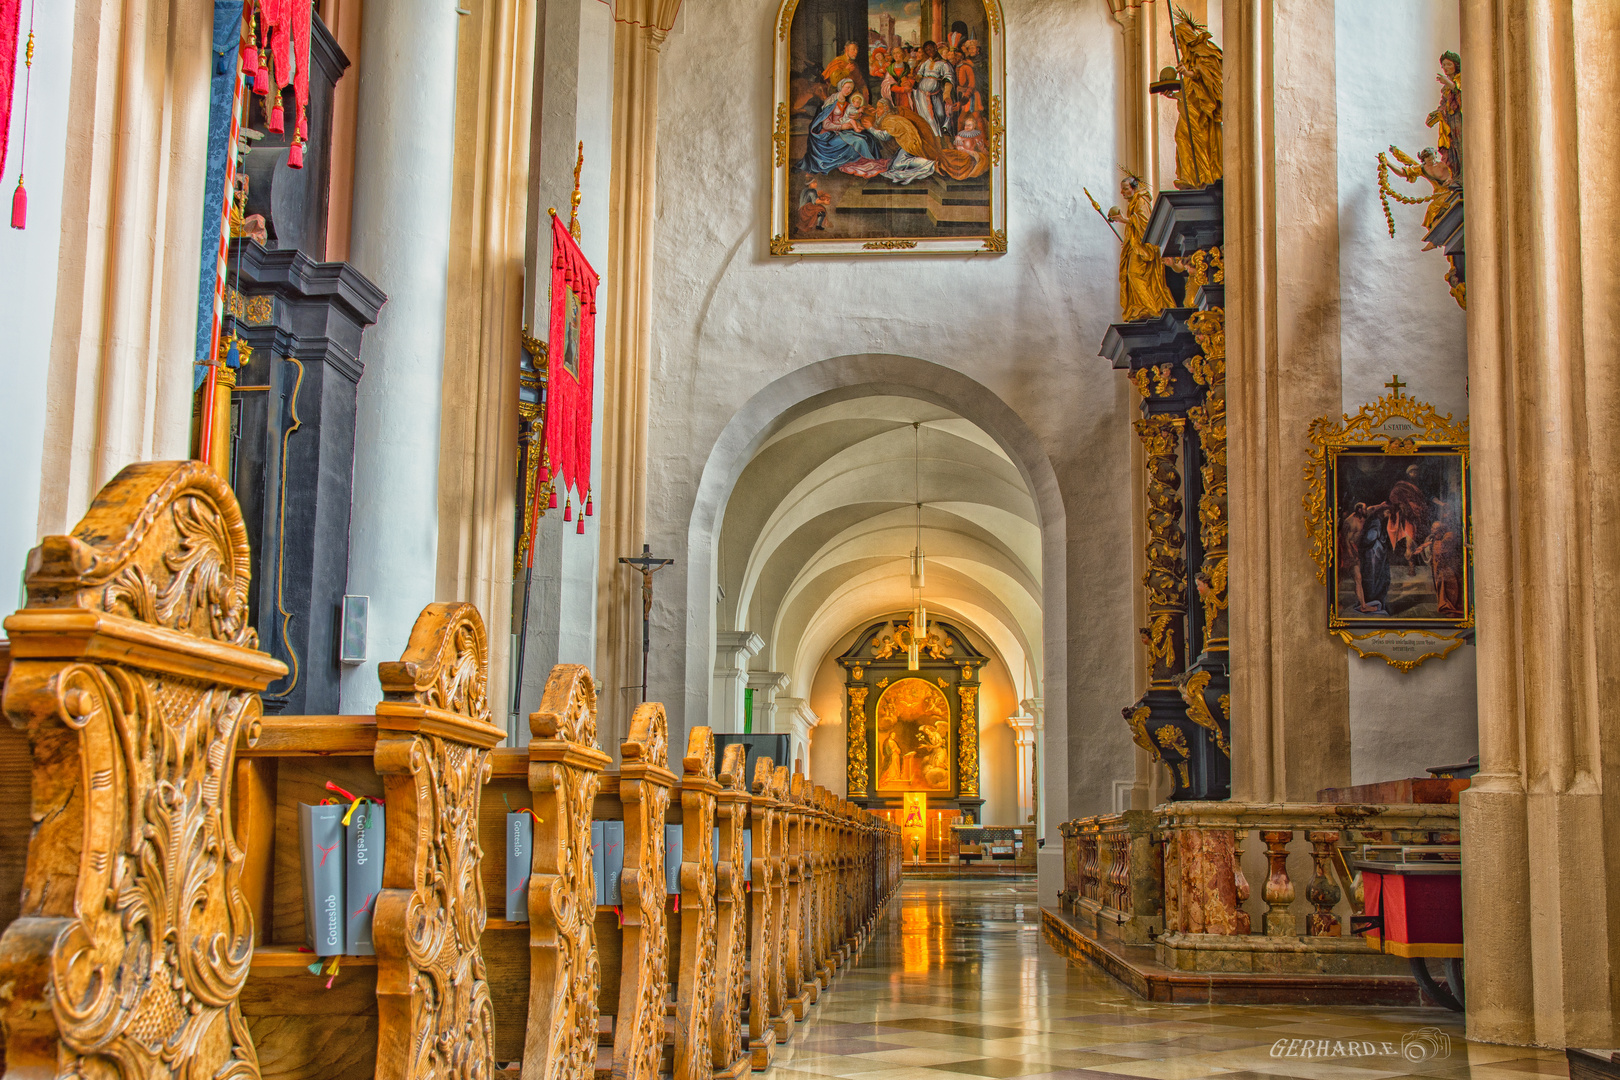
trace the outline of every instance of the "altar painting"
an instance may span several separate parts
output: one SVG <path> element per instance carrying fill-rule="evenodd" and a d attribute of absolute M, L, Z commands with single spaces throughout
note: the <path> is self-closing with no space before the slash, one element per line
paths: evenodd
<path fill-rule="evenodd" d="M 778 22 L 774 158 L 772 254 L 781 255 L 1005 251 L 1004 208 L 1001 17 L 995 0 L 786 0 Z"/>
<path fill-rule="evenodd" d="M 1338 527 L 1331 620 L 1335 624 L 1390 623 L 1448 623 L 1462 626 L 1471 621 L 1470 573 L 1466 538 L 1467 504 L 1463 454 L 1452 451 L 1392 455 L 1375 446 L 1359 450 L 1340 450 L 1332 458 L 1334 514 Z"/>
<path fill-rule="evenodd" d="M 938 685 L 920 678 L 902 678 L 884 690 L 877 703 L 874 719 L 876 751 L 876 792 L 881 793 L 932 792 L 951 792 L 951 715 L 948 700 Z"/>

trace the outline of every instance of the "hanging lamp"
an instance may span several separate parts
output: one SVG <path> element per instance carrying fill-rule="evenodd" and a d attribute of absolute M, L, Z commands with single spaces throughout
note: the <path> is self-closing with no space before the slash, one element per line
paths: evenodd
<path fill-rule="evenodd" d="M 922 504 L 920 498 L 920 422 L 914 424 L 914 500 L 916 513 L 915 526 L 915 546 L 911 553 L 911 585 L 914 603 L 911 618 L 911 631 L 907 651 L 908 670 L 917 671 L 920 667 L 922 645 L 927 636 L 927 613 L 922 594 L 925 586 L 925 555 L 922 544 Z"/>

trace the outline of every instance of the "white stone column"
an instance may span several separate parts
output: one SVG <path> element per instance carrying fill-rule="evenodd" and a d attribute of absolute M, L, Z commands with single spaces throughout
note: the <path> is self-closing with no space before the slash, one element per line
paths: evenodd
<path fill-rule="evenodd" d="M 752 713 L 753 731 L 758 732 L 776 732 L 782 730 L 775 723 L 779 692 L 786 689 L 789 679 L 787 673 L 779 672 L 750 670 L 746 676 L 746 687 L 753 691 Z"/>
<path fill-rule="evenodd" d="M 748 661 L 763 648 L 764 640 L 751 631 L 718 631 L 716 637 L 716 654 L 709 720 L 711 728 L 718 733 L 741 733 L 743 726 L 743 690 L 746 684 Z"/>
<path fill-rule="evenodd" d="M 790 734 L 790 762 L 803 760 L 806 775 L 810 776 L 810 732 L 820 722 L 820 718 L 811 708 L 805 699 L 789 697 L 774 697 L 772 732 Z M 781 686 L 786 686 L 787 677 L 784 673 Z"/>
<path fill-rule="evenodd" d="M 346 713 L 368 713 L 381 697 L 375 665 L 399 658 L 420 609 L 436 598 L 439 456 L 453 166 L 458 16 L 453 5 L 437 0 L 396 0 L 366 6 L 362 23 L 362 54 L 369 59 L 359 73 L 351 261 L 389 296 L 376 325 L 367 332 L 357 407 L 348 590 L 370 597 L 367 662 L 344 673 L 341 704 Z"/>
<path fill-rule="evenodd" d="M 1022 712 L 1007 717 L 1007 722 L 1013 730 L 1015 741 L 1015 758 L 1019 825 L 1031 822 L 1035 811 L 1035 792 L 1034 757 L 1036 734 L 1036 720 L 1034 715 Z"/>

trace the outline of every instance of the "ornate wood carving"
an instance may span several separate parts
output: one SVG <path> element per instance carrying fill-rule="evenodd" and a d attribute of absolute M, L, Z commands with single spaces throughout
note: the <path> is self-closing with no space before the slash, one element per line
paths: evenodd
<path fill-rule="evenodd" d="M 752 920 L 750 946 L 751 995 L 749 1033 L 754 1068 L 763 1069 L 768 1065 L 776 1039 L 772 1018 L 781 1013 L 781 994 L 776 976 L 779 966 L 776 960 L 781 954 L 778 937 L 780 923 L 777 909 L 779 860 L 774 849 L 778 832 L 775 769 L 770 758 L 762 756 L 757 759 L 752 786 Z"/>
<path fill-rule="evenodd" d="M 747 943 L 746 908 L 744 888 L 744 832 L 748 825 L 749 801 L 745 786 L 746 746 L 735 743 L 725 748 L 720 773 L 717 816 L 720 838 L 716 876 L 716 936 L 717 970 L 710 1031 L 713 1070 L 732 1074 L 747 1066 L 740 1021 L 740 1007 L 747 993 L 746 953 Z"/>
<path fill-rule="evenodd" d="M 962 796 L 977 796 L 979 792 L 978 711 L 977 705 L 978 685 L 962 683 L 956 686 L 961 705 L 959 740 L 959 789 Z"/>
<path fill-rule="evenodd" d="M 635 708 L 627 738 L 621 745 L 620 796 L 624 806 L 625 845 L 621 892 L 624 913 L 620 994 L 615 1022 L 612 1073 L 614 1080 L 657 1080 L 663 1045 L 663 1026 L 668 985 L 668 931 L 665 914 L 664 824 L 675 777 L 664 764 L 668 759 L 667 719 L 662 703 L 646 702 Z"/>
<path fill-rule="evenodd" d="M 847 720 L 847 780 L 849 793 L 853 796 L 865 796 L 868 791 L 868 753 L 865 706 L 869 688 L 862 686 L 850 686 L 848 690 L 849 702 Z"/>
<path fill-rule="evenodd" d="M 254 741 L 260 720 L 259 691 L 287 672 L 281 663 L 258 651 L 248 620 L 249 550 L 239 509 L 229 489 L 200 462 L 158 462 L 128 466 L 103 489 L 71 536 L 48 536 L 31 556 L 27 607 L 5 620 L 13 657 L 3 704 L 12 724 L 26 726 L 33 760 L 32 821 L 19 915 L 0 940 L 7 1075 L 98 1077 L 198 1076 L 250 1080 L 260 1069 L 237 1001 L 253 955 L 252 915 L 240 883 L 244 857 L 232 830 L 232 781 L 239 731 Z"/>
<path fill-rule="evenodd" d="M 680 797 L 683 821 L 680 872 L 680 946 L 676 1012 L 674 1072 L 675 1080 L 706 1080 L 713 1072 L 710 1030 L 716 963 L 716 877 L 714 839 L 716 796 L 714 741 L 711 728 L 701 726 L 692 728 L 683 765 Z"/>
<path fill-rule="evenodd" d="M 383 885 L 376 902 L 373 931 L 378 967 L 378 1080 L 485 1077 L 493 1068 L 493 1012 L 480 944 L 487 917 L 477 830 L 482 789 L 490 777 L 489 752 L 506 734 L 488 721 L 486 637 L 482 618 L 470 603 L 428 604 L 416 621 L 401 660 L 378 665 L 384 699 L 377 707 L 376 771 L 382 776 L 389 815 Z"/>
<path fill-rule="evenodd" d="M 808 890 L 805 878 L 803 793 L 804 775 L 796 771 L 788 778 L 787 803 L 782 814 L 784 829 L 786 864 L 786 899 L 787 921 L 785 971 L 787 997 L 796 1019 L 803 1019 L 807 1002 L 802 994 L 806 951 L 805 916 Z"/>
<path fill-rule="evenodd" d="M 1200 534 L 1204 555 L 1197 586 L 1204 611 L 1205 649 L 1226 647 L 1228 639 L 1228 498 L 1226 424 L 1226 372 L 1223 309 L 1216 308 L 1191 315 L 1187 321 L 1203 352 L 1186 363 L 1195 380 L 1208 389 L 1205 403 L 1189 408 L 1189 417 L 1199 436 L 1203 460 L 1201 467 L 1202 485 L 1199 509 Z"/>
<path fill-rule="evenodd" d="M 593 680 L 584 665 L 557 665 L 551 672 L 538 710 L 530 716 L 529 783 L 536 815 L 528 906 L 530 925 L 530 989 L 522 1080 L 571 1080 L 592 1074 L 597 1049 L 599 962 L 594 928 L 595 886 L 591 847 L 592 810 L 602 771 L 612 762 L 596 745 L 596 699 Z"/>
<path fill-rule="evenodd" d="M 1140 630 L 1148 655 L 1150 684 L 1171 686 L 1175 677 L 1182 672 L 1184 656 L 1184 624 L 1186 600 L 1185 559 L 1185 537 L 1182 525 L 1182 481 L 1177 462 L 1185 419 L 1168 414 L 1154 414 L 1133 424 L 1145 447 L 1147 476 L 1147 569 L 1143 578 L 1148 594 L 1148 625 Z"/>
<path fill-rule="evenodd" d="M 778 1041 L 785 1041 L 792 1022 L 786 1018 L 788 993 L 787 962 L 792 942 L 796 939 L 789 899 L 788 877 L 791 855 L 789 843 L 791 796 L 788 766 L 778 764 L 773 771 L 771 792 L 777 808 L 774 816 L 775 832 L 772 844 L 773 869 L 772 876 L 772 904 L 777 935 L 777 945 L 767 960 L 770 968 L 772 1017 L 777 1027 Z"/>
<path fill-rule="evenodd" d="M 838 907 L 838 847 L 837 820 L 833 815 L 833 794 L 819 785 L 815 790 L 815 866 L 816 898 L 815 939 L 815 976 L 824 988 L 834 980 L 831 959 L 833 953 L 833 913 Z"/>

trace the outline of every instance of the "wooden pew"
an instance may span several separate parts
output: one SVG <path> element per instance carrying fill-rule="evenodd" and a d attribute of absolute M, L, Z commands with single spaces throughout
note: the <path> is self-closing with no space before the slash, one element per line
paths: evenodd
<path fill-rule="evenodd" d="M 286 672 L 282 664 L 257 651 L 248 615 L 249 552 L 240 512 L 228 488 L 211 471 L 192 461 L 129 465 L 103 488 L 71 536 L 48 536 L 30 556 L 27 606 L 5 620 L 13 660 L 5 682 L 4 709 L 12 725 L 26 728 L 31 762 L 31 832 L 17 912 L 0 939 L 7 1072 L 17 1075 L 168 1075 L 177 1050 L 192 1075 L 254 1075 L 259 1064 L 239 1005 L 253 947 L 253 927 L 230 810 L 238 733 L 259 726 L 259 691 Z M 25 833 L 22 821 L 10 820 L 5 828 Z"/>
<path fill-rule="evenodd" d="M 770 1067 L 778 1043 L 785 1041 L 792 1022 L 784 1018 L 784 993 L 781 901 L 784 860 L 778 848 L 780 829 L 779 775 L 786 771 L 775 767 L 769 757 L 757 758 L 750 800 L 752 841 L 752 889 L 749 895 L 750 946 L 748 959 L 750 978 L 749 1039 L 752 1068 L 759 1071 Z"/>
<path fill-rule="evenodd" d="M 716 869 L 716 936 L 717 962 L 710 1031 L 713 1075 L 722 1080 L 737 1080 L 752 1068 L 747 1035 L 741 1019 L 747 994 L 748 913 L 744 883 L 744 836 L 749 824 L 750 802 L 745 783 L 746 747 L 740 743 L 726 747 L 720 770 L 717 816 L 720 841 Z"/>
<path fill-rule="evenodd" d="M 710 1037 L 715 990 L 717 945 L 716 875 L 714 837 L 717 797 L 721 787 L 715 778 L 714 740 L 710 727 L 692 728 L 683 765 L 680 793 L 682 850 L 679 854 L 680 914 L 679 968 L 676 980 L 676 1007 L 674 1033 L 674 1080 L 707 1080 L 712 1076 L 714 1052 Z"/>
<path fill-rule="evenodd" d="M 529 985 L 521 1069 L 522 1080 L 572 1080 L 592 1074 L 597 1063 L 599 1006 L 597 989 L 603 981 L 597 943 L 598 917 L 591 837 L 592 814 L 602 774 L 612 760 L 597 748 L 595 682 L 584 665 L 557 665 L 550 675 L 538 710 L 531 715 L 527 781 L 536 817 L 528 894 Z"/>
<path fill-rule="evenodd" d="M 374 716 L 277 717 L 266 720 L 258 737 L 241 746 L 237 819 L 258 940 L 243 998 L 248 1028 L 260 1050 L 265 1077 L 407 1078 L 476 1067 L 491 1072 L 497 1060 L 496 1013 L 483 951 L 488 909 L 484 844 L 504 832 L 503 822 L 490 838 L 481 802 L 492 775 L 491 750 L 506 734 L 487 720 L 487 648 L 481 616 L 469 604 L 432 604 L 419 615 L 400 661 L 378 665 L 384 696 Z M 297 805 L 328 798 L 327 782 L 383 803 L 386 813 L 384 876 L 374 909 L 375 956 L 343 956 L 336 964 L 317 962 L 332 984 L 308 971 L 314 957 L 301 949 L 306 934 Z M 503 1047 L 513 1059 L 522 1055 L 521 1038 Z"/>
<path fill-rule="evenodd" d="M 417 620 L 401 660 L 379 666 L 384 699 L 371 716 L 262 716 L 258 693 L 287 669 L 258 650 L 247 619 L 248 549 L 235 499 L 208 469 L 185 462 L 130 466 L 102 491 L 72 537 L 48 537 L 31 563 L 28 606 L 6 621 L 11 647 L 0 658 L 5 708 L 18 738 L 12 772 L 27 775 L 33 831 L 18 829 L 17 913 L 0 936 L 0 974 L 12 991 L 1 1007 L 9 1069 L 55 1075 L 61 1067 L 96 1074 L 403 1080 L 455 1074 L 564 1080 L 594 1072 L 628 1080 L 708 1080 L 763 1067 L 863 938 L 898 877 L 898 839 L 893 830 L 766 759 L 745 788 L 743 747 L 730 747 L 716 774 L 712 734 L 695 728 L 676 776 L 668 767 L 667 720 L 656 703 L 637 708 L 616 774 L 596 745 L 594 684 L 584 667 L 562 665 L 552 671 L 525 748 L 497 747 L 506 733 L 488 721 L 486 631 L 470 604 L 431 604 Z M 375 955 L 320 962 L 303 949 L 305 919 L 297 806 L 328 797 L 328 782 L 384 805 L 387 825 L 384 876 L 374 910 Z M 625 821 L 622 931 L 613 908 L 596 906 L 590 825 L 608 817 Z M 506 920 L 507 809 L 534 812 L 526 923 Z M 680 859 L 679 941 L 670 948 L 664 860 Z M 664 821 L 682 822 L 682 851 L 665 853 Z M 752 866 L 744 868 L 744 834 L 752 837 Z"/>

